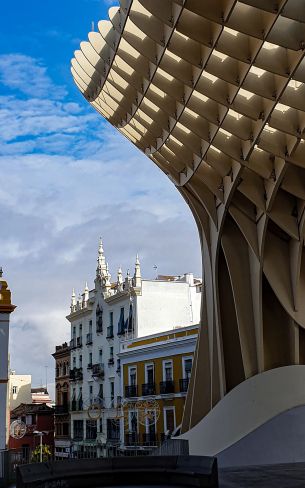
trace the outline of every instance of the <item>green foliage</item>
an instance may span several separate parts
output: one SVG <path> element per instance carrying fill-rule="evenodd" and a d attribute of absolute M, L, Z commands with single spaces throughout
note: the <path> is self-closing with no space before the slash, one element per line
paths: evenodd
<path fill-rule="evenodd" d="M 52 454 L 49 446 L 47 445 L 42 445 L 42 462 L 46 462 L 51 459 Z M 35 448 L 35 449 L 32 453 L 31 462 L 36 463 L 40 462 L 40 445 Z"/>

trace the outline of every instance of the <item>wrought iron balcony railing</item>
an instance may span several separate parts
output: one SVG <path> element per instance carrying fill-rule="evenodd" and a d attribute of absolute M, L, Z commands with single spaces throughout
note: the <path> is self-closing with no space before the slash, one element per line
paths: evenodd
<path fill-rule="evenodd" d="M 188 389 L 189 383 L 189 378 L 179 379 L 180 392 L 184 392 L 186 393 Z"/>
<path fill-rule="evenodd" d="M 112 356 L 110 359 L 109 357 L 108 364 L 109 366 L 114 365 L 114 359 Z"/>
<path fill-rule="evenodd" d="M 135 432 L 133 432 L 125 434 L 125 445 L 128 446 L 132 446 L 139 445 L 140 443 L 140 438 L 139 434 Z"/>
<path fill-rule="evenodd" d="M 157 446 L 158 444 L 158 435 L 155 433 L 144 433 L 142 439 L 143 437 L 143 445 L 148 446 Z"/>
<path fill-rule="evenodd" d="M 151 396 L 156 394 L 156 392 L 155 383 L 145 383 L 147 384 L 142 384 L 142 396 Z"/>
<path fill-rule="evenodd" d="M 70 370 L 70 374 L 69 376 L 71 381 L 78 381 L 83 379 L 83 372 L 81 367 L 79 368 L 72 368 L 74 369 Z"/>
<path fill-rule="evenodd" d="M 137 385 L 128 385 L 130 386 L 125 386 L 125 397 L 129 398 L 132 397 L 137 397 L 138 395 L 138 391 Z"/>
<path fill-rule="evenodd" d="M 164 381 L 160 382 L 160 394 L 167 394 L 174 393 L 175 391 L 175 384 L 173 380 L 166 380 L 168 381 Z"/>
<path fill-rule="evenodd" d="M 103 377 L 105 373 L 104 364 L 102 363 L 92 364 L 92 376 L 95 377 Z"/>

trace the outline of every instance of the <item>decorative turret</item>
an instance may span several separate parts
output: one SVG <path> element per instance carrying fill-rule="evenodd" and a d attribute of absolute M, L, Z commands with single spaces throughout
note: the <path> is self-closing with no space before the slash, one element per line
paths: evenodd
<path fill-rule="evenodd" d="M 106 270 L 105 277 L 103 281 L 103 287 L 105 291 L 105 292 L 108 296 L 111 289 L 111 275 L 109 271 L 109 266 L 107 262 L 106 264 Z"/>
<path fill-rule="evenodd" d="M 100 279 L 106 275 L 106 263 L 103 247 L 102 240 L 100 237 L 99 245 L 97 263 L 97 271 L 96 269 L 97 278 L 101 278 Z"/>
<path fill-rule="evenodd" d="M 89 299 L 89 290 L 87 282 L 86 281 L 84 292 L 84 305 L 86 306 L 87 303 Z"/>
<path fill-rule="evenodd" d="M 129 290 L 131 288 L 132 284 L 132 281 L 129 270 L 128 268 L 127 273 L 125 279 L 125 284 L 124 288 L 125 290 Z"/>
<path fill-rule="evenodd" d="M 71 313 L 75 311 L 76 309 L 77 302 L 76 301 L 76 297 L 75 290 L 73 287 L 71 299 L 71 303 L 70 310 L 71 308 Z"/>
<path fill-rule="evenodd" d="M 136 257 L 135 267 L 135 271 L 133 280 L 133 284 L 135 288 L 141 288 L 141 270 L 139 258 L 138 253 Z"/>
<path fill-rule="evenodd" d="M 122 271 L 121 267 L 119 267 L 117 275 L 117 289 L 118 291 L 122 291 L 123 289 L 123 278 Z"/>

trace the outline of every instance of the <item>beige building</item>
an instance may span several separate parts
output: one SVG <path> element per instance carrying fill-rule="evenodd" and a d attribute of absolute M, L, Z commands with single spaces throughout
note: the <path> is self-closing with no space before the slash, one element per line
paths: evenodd
<path fill-rule="evenodd" d="M 183 428 L 192 453 L 218 454 L 249 435 L 276 417 L 305 404 L 305 299 L 305 251 L 304 244 L 305 222 L 305 59 L 304 0 L 213 0 L 120 0 L 120 6 L 109 9 L 109 21 L 99 21 L 97 32 L 90 32 L 86 42 L 82 42 L 72 61 L 72 73 L 76 84 L 88 102 L 126 137 L 149 157 L 173 182 L 191 209 L 197 224 L 201 243 L 205 276 L 204 298 L 208 307 L 202 309 L 202 321 L 208 328 L 202 328 L 185 410 Z M 264 461 L 276 451 L 279 458 L 286 451 L 287 459 L 298 460 L 297 435 L 283 437 L 281 450 L 271 444 L 272 434 L 265 433 L 250 460 L 256 462 L 263 456 Z M 230 421 L 222 426 L 225 412 L 230 412 Z"/>
<path fill-rule="evenodd" d="M 14 410 L 18 406 L 23 403 L 28 404 L 32 403 L 31 384 L 31 375 L 20 375 L 15 373 L 15 371 L 11 371 L 9 379 L 9 401 L 10 411 Z"/>

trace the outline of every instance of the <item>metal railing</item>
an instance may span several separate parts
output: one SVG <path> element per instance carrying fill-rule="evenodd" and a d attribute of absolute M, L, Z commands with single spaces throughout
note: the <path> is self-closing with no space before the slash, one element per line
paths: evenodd
<path fill-rule="evenodd" d="M 160 389 L 160 394 L 167 394 L 174 393 L 175 391 L 175 382 L 172 380 L 169 380 L 165 381 L 161 381 L 159 385 Z"/>
<path fill-rule="evenodd" d="M 130 386 L 125 386 L 125 397 L 129 398 L 132 397 L 137 397 L 138 395 L 137 389 L 138 391 L 137 385 L 128 385 Z"/>
<path fill-rule="evenodd" d="M 60 405 L 55 405 L 55 415 L 59 415 L 68 413 L 69 411 L 69 406 L 67 402 L 66 404 Z"/>
<path fill-rule="evenodd" d="M 146 446 L 156 446 L 159 444 L 158 439 L 158 435 L 155 433 L 144 433 L 142 437 L 143 439 L 143 445 Z"/>
<path fill-rule="evenodd" d="M 102 363 L 92 364 L 92 376 L 95 377 L 103 377 L 105 373 L 104 364 Z"/>
<path fill-rule="evenodd" d="M 146 384 L 142 384 L 142 396 L 151 396 L 156 394 L 156 392 L 155 383 L 144 383 Z"/>
<path fill-rule="evenodd" d="M 190 382 L 189 378 L 179 379 L 180 392 L 187 392 L 189 383 L 189 380 Z"/>
<path fill-rule="evenodd" d="M 83 372 L 81 367 L 79 368 L 72 368 L 74 369 L 70 370 L 70 374 L 69 376 L 71 381 L 75 381 L 82 380 L 83 378 Z"/>
<path fill-rule="evenodd" d="M 70 341 L 69 345 L 70 349 L 75 349 L 76 347 L 76 338 L 74 338 Z"/>
<path fill-rule="evenodd" d="M 114 359 L 112 356 L 111 358 L 109 358 L 108 363 L 109 367 L 111 365 L 114 365 Z"/>

